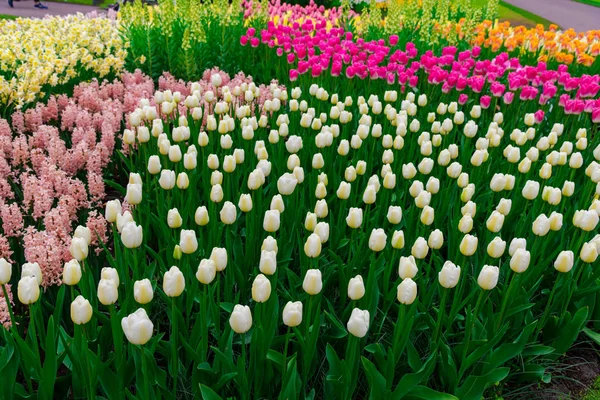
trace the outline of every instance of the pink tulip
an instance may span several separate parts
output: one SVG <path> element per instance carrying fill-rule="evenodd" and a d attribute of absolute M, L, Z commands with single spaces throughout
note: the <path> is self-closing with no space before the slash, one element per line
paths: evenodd
<path fill-rule="evenodd" d="M 503 100 L 506 105 L 511 104 L 514 98 L 514 92 L 506 92 L 503 96 Z"/>

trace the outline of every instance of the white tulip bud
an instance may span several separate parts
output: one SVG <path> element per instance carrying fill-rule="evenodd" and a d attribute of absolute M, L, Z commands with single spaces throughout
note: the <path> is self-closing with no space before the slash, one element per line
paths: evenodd
<path fill-rule="evenodd" d="M 403 279 L 409 278 L 413 278 L 417 275 L 418 270 L 415 259 L 412 255 L 408 257 L 401 256 L 399 263 L 399 267 L 398 272 L 400 278 Z"/>
<path fill-rule="evenodd" d="M 360 300 L 364 296 L 365 292 L 365 288 L 362 276 L 358 275 L 350 279 L 348 286 L 348 297 L 352 300 Z"/>
<path fill-rule="evenodd" d="M 427 241 L 422 237 L 418 237 L 416 241 L 414 243 L 411 249 L 411 253 L 414 258 L 419 259 L 424 259 L 427 255 L 429 251 L 429 249 Z"/>
<path fill-rule="evenodd" d="M 303 307 L 301 301 L 293 302 L 289 301 L 285 306 L 283 310 L 283 321 L 286 326 L 290 327 L 294 327 L 298 326 L 302 323 L 302 319 Z"/>
<path fill-rule="evenodd" d="M 123 330 L 129 342 L 136 345 L 144 345 L 150 340 L 154 327 L 146 312 L 143 308 L 137 309 L 137 311 L 122 319 L 121 324 Z"/>
<path fill-rule="evenodd" d="M 203 259 L 200 263 L 198 269 L 196 273 L 196 277 L 199 282 L 203 284 L 210 284 L 214 279 L 216 275 L 216 267 L 214 262 L 210 259 Z"/>
<path fill-rule="evenodd" d="M 258 303 L 262 303 L 266 302 L 269 298 L 271 294 L 271 283 L 267 277 L 262 274 L 256 276 L 253 282 L 251 291 L 253 300 Z"/>
<path fill-rule="evenodd" d="M 145 279 L 134 282 L 134 297 L 136 302 L 140 304 L 146 304 L 150 303 L 153 299 L 154 293 L 151 283 L 149 279 Z"/>
<path fill-rule="evenodd" d="M 417 296 L 417 286 L 415 282 L 409 277 L 403 279 L 403 281 L 398 285 L 397 290 L 397 299 L 400 303 L 405 305 L 409 305 L 413 303 Z"/>
<path fill-rule="evenodd" d="M 461 268 L 450 261 L 446 261 L 443 266 L 442 269 L 438 274 L 438 278 L 440 285 L 447 289 L 454 288 L 458 283 L 460 276 Z"/>
<path fill-rule="evenodd" d="M 214 264 L 217 272 L 221 272 L 225 270 L 227 266 L 228 261 L 228 257 L 227 252 L 225 248 L 214 247 L 211 252 L 210 259 Z"/>
<path fill-rule="evenodd" d="M 97 292 L 97 297 L 101 304 L 108 306 L 114 304 L 118 299 L 118 287 L 112 279 L 101 279 L 99 282 Z"/>
<path fill-rule="evenodd" d="M 70 310 L 71 318 L 74 324 L 79 325 L 83 325 L 89 322 L 93 314 L 93 310 L 91 305 L 89 301 L 84 298 L 84 297 L 80 295 L 71 303 Z"/>
<path fill-rule="evenodd" d="M 368 331 L 370 322 L 370 316 L 369 311 L 356 308 L 354 308 L 352 312 L 351 316 L 347 324 L 347 328 L 350 333 L 354 336 L 360 338 L 364 337 Z"/>
<path fill-rule="evenodd" d="M 477 282 L 480 287 L 484 290 L 491 290 L 495 288 L 498 282 L 499 272 L 499 268 L 495 266 L 484 265 L 478 277 Z"/>
<path fill-rule="evenodd" d="M 306 274 L 303 283 L 303 289 L 307 294 L 312 295 L 316 295 L 320 293 L 323 287 L 321 271 L 316 269 L 309 269 Z"/>
<path fill-rule="evenodd" d="M 573 267 L 574 263 L 574 255 L 573 251 L 567 250 L 569 251 L 561 251 L 558 256 L 554 263 L 554 268 L 558 271 L 564 273 L 570 272 Z"/>
<path fill-rule="evenodd" d="M 461 253 L 462 254 L 466 256 L 472 256 L 476 252 L 478 244 L 478 238 L 472 235 L 468 234 L 466 235 L 465 235 L 461 241 L 459 248 Z"/>
<path fill-rule="evenodd" d="M 239 334 L 243 334 L 249 331 L 252 325 L 252 315 L 249 307 L 237 304 L 234 308 L 229 320 L 230 326 L 234 332 Z M 246 96 L 248 99 L 248 91 Z"/>
<path fill-rule="evenodd" d="M 516 273 L 521 273 L 527 270 L 529 266 L 531 256 L 529 251 L 522 249 L 517 249 L 511 258 L 510 263 L 510 268 Z"/>
<path fill-rule="evenodd" d="M 163 283 L 163 290 L 168 297 L 176 297 L 180 296 L 183 292 L 185 288 L 185 279 L 183 274 L 177 266 L 173 266 L 164 274 Z"/>
<path fill-rule="evenodd" d="M 79 263 L 75 258 L 65 264 L 63 270 L 63 283 L 69 286 L 73 286 L 78 284 L 82 276 L 82 272 L 81 267 Z"/>

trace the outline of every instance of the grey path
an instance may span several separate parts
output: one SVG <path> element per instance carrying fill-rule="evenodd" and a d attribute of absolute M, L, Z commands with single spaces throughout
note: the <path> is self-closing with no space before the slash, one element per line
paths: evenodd
<path fill-rule="evenodd" d="M 600 8 L 569 0 L 504 0 L 505 2 L 513 5 L 537 15 L 557 24 L 564 29 L 572 28 L 579 32 L 591 30 L 600 30 Z"/>
<path fill-rule="evenodd" d="M 14 1 L 14 8 L 9 7 L 7 0 L 0 0 L 0 14 L 4 14 L 25 17 L 43 18 L 46 15 L 58 15 L 62 16 L 71 14 L 82 13 L 86 14 L 95 11 L 101 11 L 100 8 L 93 6 L 89 6 L 59 2 L 45 2 L 42 0 L 43 3 L 48 6 L 48 10 L 41 10 L 34 8 L 34 0 L 28 0 Z"/>

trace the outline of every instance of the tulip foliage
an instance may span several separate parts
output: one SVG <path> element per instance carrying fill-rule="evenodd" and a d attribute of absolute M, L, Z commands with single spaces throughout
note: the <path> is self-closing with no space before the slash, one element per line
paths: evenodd
<path fill-rule="evenodd" d="M 449 1 L 407 1 L 404 15 L 392 4 L 382 25 L 380 9 L 373 7 L 363 20 L 343 6 L 333 10 L 248 1 L 160 2 L 158 10 L 138 3 L 123 8 L 120 22 L 107 24 L 127 40 L 127 56 L 116 38 L 106 45 L 120 51 L 114 70 L 142 68 L 121 78 L 125 84 L 92 83 L 74 88 L 74 99 L 51 97 L 47 105 L 13 113 L 11 123 L 0 123 L 0 229 L 0 348 L 1 398 L 173 399 L 177 398 L 384 399 L 480 400 L 508 379 L 548 382 L 551 364 L 567 351 L 583 330 L 599 341 L 590 329 L 599 318 L 600 186 L 600 75 L 596 75 L 597 40 L 554 49 L 550 40 L 526 50 L 548 61 L 531 63 L 510 28 L 492 29 L 464 2 L 452 9 Z M 572 34 L 550 31 L 543 36 L 567 42 Z M 14 103 L 23 107 L 42 93 L 34 84 L 28 99 Z M 432 19 L 446 14 L 467 17 L 457 23 Z M 562 64 L 570 51 L 579 56 L 576 65 Z M 93 75 L 111 75 L 104 62 Z M 491 15 L 498 2 L 490 1 L 486 12 Z"/>
<path fill-rule="evenodd" d="M 73 394 L 93 398 L 100 392 L 108 397 L 175 398 L 187 392 L 205 398 L 399 398 L 478 399 L 493 385 L 515 373 L 538 381 L 547 374 L 540 359 L 554 360 L 567 350 L 596 311 L 599 237 L 600 146 L 597 142 L 597 127 L 588 119 L 563 119 L 561 108 L 549 108 L 541 120 L 532 114 L 505 113 L 471 100 L 461 105 L 451 94 L 386 93 L 343 97 L 317 85 L 287 89 L 278 85 L 258 86 L 248 81 L 231 89 L 216 72 L 207 87 L 188 83 L 183 94 L 159 90 L 130 114 L 121 158 L 130 180 L 120 188 L 122 198 L 108 202 L 104 213 L 113 233 L 101 256 L 87 250 L 92 236 L 87 228 L 76 229 L 69 248 L 74 259 L 64 266 L 63 283 L 53 308 L 40 308 L 42 272 L 36 263 L 23 264 L 16 295 L 29 309 L 28 331 L 15 324 L 5 333 L 5 372 L 25 371 L 26 385 L 16 384 L 14 392 L 54 387 L 58 366 L 64 363 L 71 372 Z M 13 265 L 2 259 L 0 274 L 2 286 L 11 281 Z"/>

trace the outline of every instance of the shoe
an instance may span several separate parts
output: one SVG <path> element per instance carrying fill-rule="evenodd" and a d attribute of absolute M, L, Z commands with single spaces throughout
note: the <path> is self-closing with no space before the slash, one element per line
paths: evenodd
<path fill-rule="evenodd" d="M 11 8 L 13 8 L 13 0 L 8 0 L 8 3 Z"/>
<path fill-rule="evenodd" d="M 48 7 L 41 3 L 37 3 L 33 6 L 36 8 L 41 9 L 48 9 Z"/>

